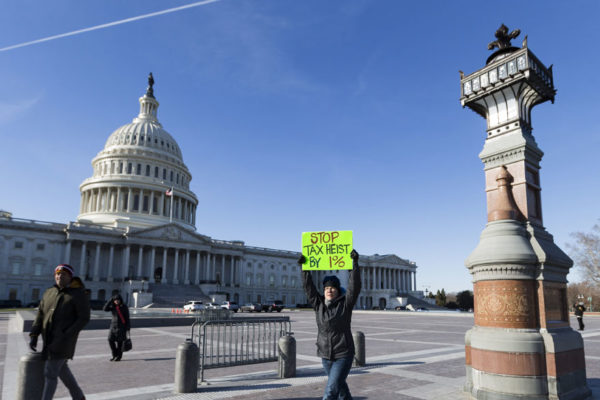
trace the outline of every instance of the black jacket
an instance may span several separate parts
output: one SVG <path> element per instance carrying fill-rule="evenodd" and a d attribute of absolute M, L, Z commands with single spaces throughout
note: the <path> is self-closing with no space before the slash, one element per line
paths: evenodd
<path fill-rule="evenodd" d="M 360 269 L 356 259 L 353 263 L 353 268 L 350 272 L 347 291 L 345 295 L 341 295 L 334 299 L 328 307 L 325 303 L 324 296 L 318 292 L 313 282 L 310 271 L 302 271 L 303 285 L 308 301 L 315 311 L 318 330 L 317 344 L 317 355 L 322 358 L 333 360 L 339 359 L 350 355 L 354 355 L 355 351 L 351 329 L 351 324 L 352 310 L 358 298 L 361 288 Z"/>
<path fill-rule="evenodd" d="M 83 329 L 90 319 L 90 307 L 87 297 L 83 288 L 77 288 L 69 287 L 62 289 L 55 285 L 46 290 L 38 308 L 38 312 L 32 326 L 30 335 L 35 336 L 41 334 L 44 342 L 43 353 L 45 359 L 72 359 L 74 354 L 79 332 Z"/>
<path fill-rule="evenodd" d="M 586 310 L 585 306 L 580 304 L 577 304 L 573 306 L 575 308 L 574 312 L 577 317 L 582 317 L 584 313 Z"/>
<path fill-rule="evenodd" d="M 130 321 L 128 308 L 122 301 L 119 309 L 124 319 L 124 323 L 121 319 L 117 311 L 117 307 L 114 303 L 114 296 L 104 305 L 103 310 L 108 312 L 109 310 L 112 314 L 112 318 L 110 326 L 109 337 L 111 337 L 115 340 L 121 341 L 125 340 L 127 331 L 130 330 Z"/>

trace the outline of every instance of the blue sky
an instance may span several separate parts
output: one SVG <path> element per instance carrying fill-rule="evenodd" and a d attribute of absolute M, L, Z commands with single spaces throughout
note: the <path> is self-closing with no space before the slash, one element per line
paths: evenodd
<path fill-rule="evenodd" d="M 472 288 L 464 260 L 475 247 L 486 222 L 483 166 L 478 157 L 485 139 L 485 120 L 460 105 L 459 69 L 469 73 L 483 67 L 494 32 L 502 23 L 521 30 L 516 46 L 527 33 L 529 48 L 547 65 L 553 64 L 557 101 L 536 106 L 532 114 L 534 136 L 544 153 L 541 176 L 544 224 L 564 251 L 573 231 L 589 230 L 599 217 L 598 150 L 600 143 L 599 59 L 596 48 L 600 40 L 599 1 L 496 2 L 464 1 L 375 1 L 223 0 L 189 9 L 0 52 L 0 176 L 3 187 L 0 208 L 13 212 L 14 217 L 57 222 L 75 221 L 79 208 L 79 184 L 92 174 L 91 161 L 114 130 L 135 118 L 150 70 L 154 75 L 159 120 L 178 142 L 193 177 L 191 187 L 198 197 L 197 231 L 217 239 L 240 239 L 253 246 L 300 250 L 301 231 L 340 229 L 354 230 L 355 249 L 364 254 L 395 254 L 418 263 L 417 288 L 452 291 Z M 4 1 L 0 7 L 0 48 L 184 5 L 192 1 L 114 0 L 99 1 Z"/>

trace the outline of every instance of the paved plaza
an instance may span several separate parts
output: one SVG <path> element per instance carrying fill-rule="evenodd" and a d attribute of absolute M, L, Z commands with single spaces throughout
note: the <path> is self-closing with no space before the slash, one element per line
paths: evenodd
<path fill-rule="evenodd" d="M 200 386 L 197 393 L 177 395 L 173 393 L 176 349 L 191 333 L 190 326 L 147 328 L 134 328 L 131 332 L 134 348 L 118 363 L 111 362 L 106 330 L 84 330 L 80 335 L 74 360 L 69 363 L 88 400 L 119 399 L 135 400 L 150 399 L 298 399 L 321 399 L 326 380 L 315 347 L 316 337 L 314 315 L 310 310 L 277 314 L 290 316 L 297 347 L 297 377 L 277 380 L 277 362 L 208 370 L 204 374 L 208 384 Z M 355 399 L 394 399 L 401 400 L 424 399 L 465 399 L 462 390 L 464 379 L 464 334 L 473 324 L 472 314 L 451 313 L 375 311 L 356 311 L 353 316 L 353 330 L 365 332 L 367 365 L 361 368 L 353 368 L 348 379 L 348 384 Z M 20 357 L 28 352 L 28 334 L 16 331 L 13 313 L 0 313 L 0 379 L 2 399 L 14 399 L 16 390 L 17 363 Z M 595 395 L 594 399 L 600 399 L 600 316 L 586 316 L 584 336 L 588 383 Z M 70 400 L 66 389 L 60 382 L 55 399 Z M 571 326 L 576 327 L 577 321 L 571 317 Z"/>

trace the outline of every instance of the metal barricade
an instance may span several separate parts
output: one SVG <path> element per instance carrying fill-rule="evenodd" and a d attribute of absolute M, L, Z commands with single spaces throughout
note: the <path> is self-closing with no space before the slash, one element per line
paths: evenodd
<path fill-rule="evenodd" d="M 203 322 L 197 322 L 192 325 L 192 341 L 198 344 L 200 355 L 200 381 L 204 383 L 204 370 L 208 369 L 260 363 L 278 361 L 278 339 L 284 336 L 292 335 L 290 318 L 286 317 L 256 318 L 235 318 L 227 320 L 211 320 Z M 197 334 L 194 333 L 197 326 Z"/>
<path fill-rule="evenodd" d="M 227 309 L 221 308 L 217 309 L 205 309 L 193 312 L 193 314 L 196 318 L 197 322 L 203 321 L 222 320 L 227 320 L 231 319 L 233 312 Z"/>

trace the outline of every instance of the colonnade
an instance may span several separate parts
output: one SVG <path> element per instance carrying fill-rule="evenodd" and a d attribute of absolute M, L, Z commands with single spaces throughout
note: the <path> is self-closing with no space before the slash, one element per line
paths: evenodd
<path fill-rule="evenodd" d="M 112 212 L 116 213 L 121 212 L 163 216 L 168 218 L 171 212 L 170 209 L 172 203 L 173 209 L 173 218 L 184 221 L 195 226 L 196 205 L 195 203 L 183 197 L 177 195 L 177 190 L 172 197 L 166 196 L 164 191 L 138 189 L 123 187 L 104 187 L 86 190 L 82 194 L 82 199 L 80 209 L 80 214 L 98 212 Z"/>
<path fill-rule="evenodd" d="M 242 258 L 238 255 L 206 250 L 196 250 L 183 248 L 154 246 L 139 244 L 125 244 L 103 243 L 92 241 L 68 240 L 65 249 L 65 260 L 75 266 L 77 275 L 85 279 L 95 281 L 118 281 L 126 278 L 136 280 L 147 279 L 153 282 L 177 284 L 199 284 L 206 281 L 215 282 L 223 286 L 239 286 L 241 281 Z M 80 249 L 79 259 L 71 260 L 74 241 Z M 160 271 L 159 275 L 154 273 Z"/>

